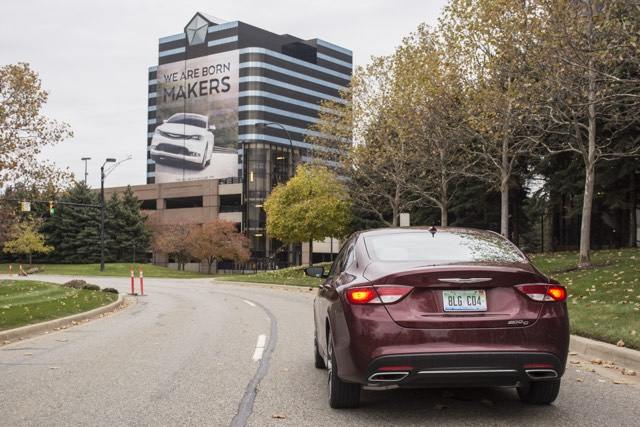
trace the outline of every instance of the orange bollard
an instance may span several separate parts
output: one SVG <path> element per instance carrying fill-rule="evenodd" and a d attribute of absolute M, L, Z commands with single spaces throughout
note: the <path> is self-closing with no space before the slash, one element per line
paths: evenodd
<path fill-rule="evenodd" d="M 143 271 L 141 267 L 139 270 L 140 289 L 141 290 L 140 295 L 143 296 L 144 294 L 143 277 Z"/>
<path fill-rule="evenodd" d="M 131 294 L 132 296 L 135 292 L 135 287 L 134 283 L 135 277 L 134 269 L 132 267 L 130 270 L 131 288 Z"/>

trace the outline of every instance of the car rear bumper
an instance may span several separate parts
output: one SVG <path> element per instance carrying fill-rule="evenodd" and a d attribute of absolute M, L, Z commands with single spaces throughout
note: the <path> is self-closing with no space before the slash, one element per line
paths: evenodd
<path fill-rule="evenodd" d="M 458 353 L 399 354 L 380 357 L 373 360 L 368 366 L 366 377 L 362 383 L 373 388 L 395 386 L 406 388 L 500 386 L 519 386 L 528 384 L 533 381 L 545 381 L 561 377 L 564 372 L 564 363 L 553 354 L 533 352 L 462 352 Z"/>

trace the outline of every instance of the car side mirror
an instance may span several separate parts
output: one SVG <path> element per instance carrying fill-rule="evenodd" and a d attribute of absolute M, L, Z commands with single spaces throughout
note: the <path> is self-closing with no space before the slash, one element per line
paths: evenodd
<path fill-rule="evenodd" d="M 310 267 L 305 268 L 304 273 L 305 271 L 306 276 L 320 278 L 325 278 L 329 276 L 324 274 L 324 267 L 320 266 L 312 266 Z"/>
<path fill-rule="evenodd" d="M 168 121 L 168 119 L 164 119 L 163 122 L 163 123 L 167 123 Z"/>

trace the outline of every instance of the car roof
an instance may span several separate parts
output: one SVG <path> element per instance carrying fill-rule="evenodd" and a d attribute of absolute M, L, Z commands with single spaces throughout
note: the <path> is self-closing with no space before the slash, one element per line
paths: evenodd
<path fill-rule="evenodd" d="M 411 227 L 391 227 L 379 228 L 359 231 L 353 234 L 365 237 L 378 235 L 382 235 L 406 233 L 425 232 L 448 233 L 453 234 L 474 234 L 480 236 L 493 235 L 491 236 L 500 235 L 497 233 L 489 230 L 485 230 L 468 227 L 429 226 L 415 226 Z"/>
<path fill-rule="evenodd" d="M 204 120 L 205 122 L 209 118 L 205 115 L 198 114 L 194 113 L 177 113 L 172 115 L 171 114 L 170 118 L 179 117 L 191 118 Z"/>

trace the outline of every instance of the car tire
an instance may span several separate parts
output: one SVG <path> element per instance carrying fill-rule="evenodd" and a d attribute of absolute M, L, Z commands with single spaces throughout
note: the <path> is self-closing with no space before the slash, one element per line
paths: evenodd
<path fill-rule="evenodd" d="M 352 408 L 359 406 L 361 389 L 360 384 L 348 383 L 341 380 L 338 375 L 337 370 L 337 365 L 335 362 L 335 356 L 331 336 L 329 336 L 327 352 L 329 356 L 327 365 L 328 373 L 329 403 L 330 407 L 335 409 Z"/>
<path fill-rule="evenodd" d="M 327 367 L 325 362 L 322 356 L 320 355 L 317 342 L 317 338 L 314 338 L 314 364 L 315 368 L 320 369 L 326 369 Z"/>
<path fill-rule="evenodd" d="M 204 170 L 207 166 L 207 160 L 206 160 L 208 149 L 208 144 L 205 148 L 201 165 L 200 166 L 200 170 Z"/>
<path fill-rule="evenodd" d="M 528 386 L 517 388 L 518 394 L 521 400 L 527 403 L 541 405 L 549 404 L 556 400 L 557 396 L 558 396 L 561 382 L 560 379 L 545 381 L 533 382 Z"/>

